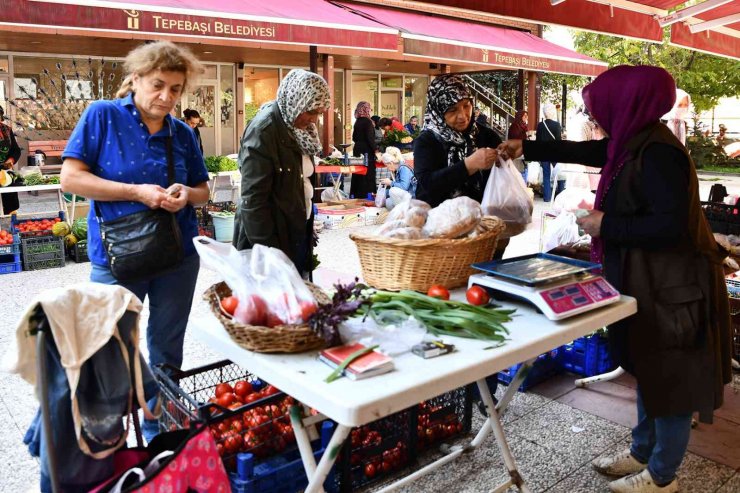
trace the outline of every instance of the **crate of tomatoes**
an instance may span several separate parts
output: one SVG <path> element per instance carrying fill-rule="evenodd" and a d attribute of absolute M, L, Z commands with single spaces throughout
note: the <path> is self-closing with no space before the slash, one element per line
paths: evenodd
<path fill-rule="evenodd" d="M 289 407 L 295 403 L 294 399 L 235 364 L 227 360 L 183 372 L 165 365 L 156 366 L 153 371 L 160 384 L 163 399 L 160 429 L 164 431 L 188 428 L 192 420 L 199 419 L 205 421 L 209 426 L 227 470 L 235 471 L 236 455 L 242 452 L 251 453 L 259 461 L 283 452 L 294 444 L 295 438 L 289 416 Z"/>
<path fill-rule="evenodd" d="M 0 229 L 0 274 L 14 273 L 22 270 L 21 258 L 20 254 L 21 242 L 17 234 L 13 234 L 8 231 Z"/>
<path fill-rule="evenodd" d="M 448 392 L 419 404 L 416 409 L 416 428 L 417 450 L 422 451 L 470 432 L 472 421 L 473 385 L 468 385 Z"/>
<path fill-rule="evenodd" d="M 36 217 L 36 214 L 25 217 L 20 219 L 15 213 L 11 217 L 11 233 L 17 233 L 22 238 L 41 236 L 49 236 L 53 234 L 54 225 L 63 221 L 65 217 L 64 212 L 60 211 L 57 216 L 51 217 L 42 216 Z"/>

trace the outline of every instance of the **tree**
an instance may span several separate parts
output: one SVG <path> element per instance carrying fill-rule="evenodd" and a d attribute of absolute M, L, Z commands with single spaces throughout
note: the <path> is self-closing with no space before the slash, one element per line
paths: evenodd
<path fill-rule="evenodd" d="M 690 94 L 697 112 L 706 111 L 716 106 L 720 98 L 737 96 L 740 92 L 740 62 L 669 45 L 667 41 L 669 36 L 669 28 L 664 33 L 664 44 L 658 44 L 632 40 L 585 32 L 574 32 L 574 43 L 577 51 L 608 63 L 610 67 L 623 64 L 636 65 L 653 65 L 663 67 L 673 75 L 678 87 Z"/>

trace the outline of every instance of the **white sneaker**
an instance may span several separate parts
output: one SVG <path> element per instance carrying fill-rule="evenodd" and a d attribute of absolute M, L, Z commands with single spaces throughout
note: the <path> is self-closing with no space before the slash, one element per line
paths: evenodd
<path fill-rule="evenodd" d="M 674 479 L 671 483 L 661 487 L 655 484 L 648 470 L 645 470 L 640 473 L 629 476 L 613 481 L 609 484 L 610 490 L 615 493 L 676 493 L 679 491 L 678 486 L 678 480 Z"/>
<path fill-rule="evenodd" d="M 627 449 L 613 456 L 596 458 L 591 463 L 594 469 L 600 473 L 607 475 L 621 477 L 640 472 L 646 469 L 647 465 L 639 462 L 632 456 L 629 449 Z"/>

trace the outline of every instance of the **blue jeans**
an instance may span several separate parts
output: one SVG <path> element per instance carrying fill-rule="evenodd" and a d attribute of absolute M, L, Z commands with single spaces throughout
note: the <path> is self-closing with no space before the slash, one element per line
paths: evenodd
<path fill-rule="evenodd" d="M 543 161 L 541 163 L 542 172 L 543 194 L 543 202 L 550 202 L 552 198 L 552 183 L 551 174 L 553 167 L 558 163 Z M 557 183 L 555 196 L 565 189 L 565 180 L 558 180 Z"/>
<path fill-rule="evenodd" d="M 183 262 L 177 269 L 147 281 L 124 283 L 115 280 L 107 266 L 92 265 L 90 281 L 112 285 L 120 285 L 130 290 L 142 301 L 148 296 L 150 313 L 146 334 L 150 366 L 166 363 L 180 369 L 183 357 L 183 345 L 185 332 L 192 304 L 199 268 L 199 256 L 194 254 L 185 258 Z M 145 420 L 142 427 L 142 432 L 147 442 L 159 432 L 157 420 Z M 156 402 L 156 398 L 149 401 L 151 408 Z"/>
<path fill-rule="evenodd" d="M 648 469 L 654 481 L 660 485 L 668 484 L 676 477 L 676 473 L 684 457 L 688 445 L 691 427 L 692 414 L 651 418 L 647 416 L 642 399 L 639 387 L 637 393 L 637 402 L 638 422 L 632 431 L 632 440 L 631 453 L 639 462 L 648 463 Z"/>

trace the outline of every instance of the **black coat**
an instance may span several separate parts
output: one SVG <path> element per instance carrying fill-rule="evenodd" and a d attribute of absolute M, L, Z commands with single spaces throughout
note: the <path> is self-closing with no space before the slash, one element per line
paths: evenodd
<path fill-rule="evenodd" d="M 633 138 L 627 146 L 631 153 L 605 197 L 600 235 L 604 246 L 604 275 L 619 291 L 638 300 L 638 314 L 609 327 L 610 347 L 620 365 L 636 376 L 648 415 L 652 417 L 685 414 L 698 411 L 703 421 L 711 421 L 712 411 L 722 405 L 723 387 L 729 376 L 730 327 L 727 295 L 721 268 L 721 256 L 700 208 L 696 173 L 685 149 L 663 124 L 657 124 Z M 606 161 L 607 140 L 582 142 L 523 142 L 526 159 L 563 161 L 602 167 Z"/>
<path fill-rule="evenodd" d="M 377 192 L 376 181 L 375 152 L 377 148 L 375 137 L 375 126 L 372 120 L 366 117 L 356 119 L 353 130 L 352 139 L 354 143 L 353 150 L 353 155 L 357 157 L 368 154 L 368 167 L 366 175 L 352 174 L 351 183 L 350 193 L 356 198 L 365 198 L 368 193 L 373 193 Z"/>
<path fill-rule="evenodd" d="M 414 142 L 414 172 L 417 179 L 417 185 L 416 198 L 426 202 L 435 207 L 445 200 L 452 198 L 457 190 L 461 190 L 462 194 L 480 202 L 489 176 L 491 171 L 477 172 L 470 176 L 463 160 L 448 166 L 447 159 L 447 146 L 431 130 L 423 130 Z M 502 141 L 493 130 L 485 127 L 478 127 L 475 143 L 477 148 L 496 148 Z"/>
<path fill-rule="evenodd" d="M 17 143 L 15 136 L 10 126 L 0 122 L 0 125 L 4 125 L 3 133 L 9 136 L 9 149 L 6 158 L 12 158 L 15 164 L 17 163 L 21 154 L 21 150 Z M 4 214 L 7 214 L 18 209 L 19 207 L 18 193 L 5 193 L 0 195 L 2 202 Z M 0 162 L 0 168 L 4 163 Z"/>

